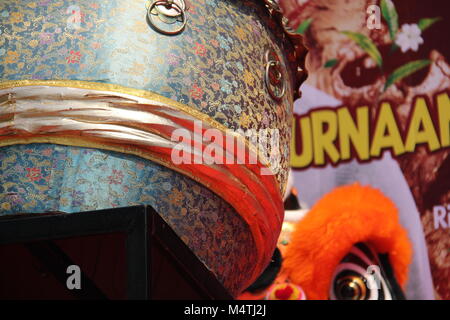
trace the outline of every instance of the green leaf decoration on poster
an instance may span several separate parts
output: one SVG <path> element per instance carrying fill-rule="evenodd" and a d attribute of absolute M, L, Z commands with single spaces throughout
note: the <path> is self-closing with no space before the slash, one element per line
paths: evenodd
<path fill-rule="evenodd" d="M 297 33 L 303 35 L 305 35 L 304 34 L 310 26 L 313 20 L 314 19 L 310 18 L 301 23 L 296 32 Z"/>
<path fill-rule="evenodd" d="M 338 59 L 331 59 L 327 61 L 324 65 L 325 68 L 331 68 L 333 67 L 339 62 Z"/>
<path fill-rule="evenodd" d="M 396 82 L 410 75 L 431 64 L 431 60 L 426 59 L 428 60 L 418 60 L 410 62 L 398 68 L 389 76 L 385 85 L 384 90 L 385 90 L 390 86 Z"/>
<path fill-rule="evenodd" d="M 343 31 L 342 33 L 349 37 L 351 39 L 355 41 L 378 65 L 381 69 L 383 63 L 381 55 L 379 51 L 376 46 L 371 39 L 366 36 L 362 34 L 348 31 Z"/>
<path fill-rule="evenodd" d="M 418 27 L 419 27 L 421 31 L 423 31 L 425 30 L 435 23 L 441 20 L 441 18 L 439 17 L 435 18 L 426 18 L 420 19 L 418 23 Z"/>
<path fill-rule="evenodd" d="M 398 31 L 399 24 L 398 23 L 398 14 L 392 0 L 381 0 L 381 11 L 383 16 L 387 23 L 389 29 L 390 37 L 392 41 L 395 41 L 396 35 Z"/>

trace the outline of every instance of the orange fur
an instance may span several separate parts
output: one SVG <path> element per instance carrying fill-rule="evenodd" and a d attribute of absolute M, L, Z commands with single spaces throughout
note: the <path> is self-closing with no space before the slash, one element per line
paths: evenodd
<path fill-rule="evenodd" d="M 393 267 L 396 277 L 400 284 L 404 285 L 407 279 L 408 266 L 411 260 L 412 249 L 405 230 L 401 227 L 398 217 L 398 212 L 394 204 L 378 190 L 354 184 L 349 186 L 340 187 L 323 197 L 301 221 L 297 224 L 284 257 L 283 272 L 287 274 L 291 281 L 301 286 L 309 299 L 328 299 L 328 295 L 334 270 L 342 259 L 350 250 L 353 245 L 359 242 L 365 242 L 371 245 L 378 253 L 388 253 L 390 262 Z"/>

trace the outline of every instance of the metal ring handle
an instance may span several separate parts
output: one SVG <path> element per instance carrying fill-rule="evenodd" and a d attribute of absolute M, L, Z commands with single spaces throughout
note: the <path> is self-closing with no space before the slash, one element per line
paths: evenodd
<path fill-rule="evenodd" d="M 176 35 L 181 33 L 185 28 L 187 24 L 187 19 L 184 11 L 179 5 L 174 2 L 169 2 L 161 0 L 160 1 L 156 1 L 148 8 L 147 15 L 149 21 L 152 27 L 159 32 L 166 35 Z M 151 12 L 158 6 L 162 5 L 167 6 L 165 5 L 169 4 L 178 11 L 180 12 L 180 14 L 182 21 L 182 25 L 178 28 L 172 31 L 164 30 L 158 27 L 153 21 L 153 15 Z M 158 12 L 160 12 L 159 9 Z"/>
<path fill-rule="evenodd" d="M 265 80 L 266 86 L 272 98 L 278 101 L 280 101 L 284 96 L 286 92 L 286 83 L 287 82 L 283 81 L 283 76 L 281 71 L 277 69 L 277 80 L 281 80 L 282 85 L 282 89 L 280 93 L 277 94 L 272 87 L 272 83 L 270 81 L 270 72 L 272 67 L 278 67 L 281 65 L 279 61 L 269 60 L 266 66 L 265 76 Z"/>
<path fill-rule="evenodd" d="M 264 0 L 267 6 L 271 9 L 276 11 L 277 12 L 281 12 L 281 9 L 277 2 L 274 0 Z"/>
<path fill-rule="evenodd" d="M 167 7 L 173 3 L 178 5 L 182 10 L 186 11 L 186 4 L 184 0 L 166 0 L 167 4 L 164 6 L 157 6 L 156 8 L 158 12 L 168 17 L 175 18 L 180 16 L 181 14 L 179 10 L 178 9 L 170 8 L 170 9 Z M 156 0 L 152 0 L 150 1 L 154 1 Z"/>

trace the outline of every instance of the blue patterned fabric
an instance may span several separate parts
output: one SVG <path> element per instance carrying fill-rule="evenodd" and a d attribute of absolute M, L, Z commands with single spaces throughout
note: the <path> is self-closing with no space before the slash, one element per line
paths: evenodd
<path fill-rule="evenodd" d="M 180 237 L 217 276 L 232 293 L 238 293 L 242 282 L 251 267 L 254 254 L 254 244 L 247 225 L 229 204 L 203 186 L 184 176 L 150 161 L 134 156 L 102 150 L 46 144 L 31 144 L 6 147 L 0 148 L 0 216 L 21 213 L 42 213 L 50 211 L 75 212 L 147 204 L 152 205 L 162 216 Z"/>
<path fill-rule="evenodd" d="M 220 0 L 202 0 L 190 1 L 187 26 L 181 35 L 170 37 L 154 31 L 146 21 L 146 0 L 109 1 L 95 0 L 43 0 L 35 1 L 1 0 L 0 5 L 0 81 L 17 80 L 73 80 L 101 82 L 148 90 L 190 106 L 231 129 L 279 129 L 281 145 L 289 145 L 292 110 L 292 89 L 289 84 L 282 104 L 273 100 L 265 88 L 263 58 L 268 47 L 276 51 L 286 67 L 295 61 L 291 44 L 283 36 L 283 30 L 273 23 L 262 1 Z M 190 179 L 166 168 L 140 158 L 107 151 L 43 144 L 0 148 L 0 216 L 24 212 L 38 212 L 55 211 L 74 212 L 144 204 L 150 204 L 159 212 L 181 238 L 218 277 L 232 294 L 237 294 L 256 260 L 254 243 L 248 227 L 232 207 L 212 192 Z M 288 147 L 281 154 L 283 168 L 287 169 L 289 157 Z M 282 188 L 287 177 L 287 170 L 280 170 L 277 177 Z M 282 52 L 291 52 L 289 58 Z M 287 76 L 292 77 L 291 73 L 286 69 Z"/>
<path fill-rule="evenodd" d="M 185 104 L 209 116 L 232 130 L 265 129 L 279 129 L 281 145 L 289 145 L 291 130 L 290 126 L 292 114 L 292 88 L 288 84 L 286 96 L 283 103 L 274 102 L 265 88 L 264 79 L 265 66 L 263 61 L 266 49 L 273 48 L 288 66 L 287 58 L 282 52 L 293 52 L 290 42 L 284 40 L 282 29 L 276 26 L 271 19 L 261 0 L 248 1 L 234 0 L 191 0 L 188 12 L 188 25 L 182 34 L 172 37 L 160 34 L 152 29 L 146 21 L 146 5 L 149 0 L 41 0 L 37 1 L 15 0 L 0 0 L 0 81 L 25 80 L 79 80 L 115 84 L 150 91 Z M 281 187 L 286 179 L 289 155 L 286 147 L 281 154 L 283 169 L 277 175 Z"/>

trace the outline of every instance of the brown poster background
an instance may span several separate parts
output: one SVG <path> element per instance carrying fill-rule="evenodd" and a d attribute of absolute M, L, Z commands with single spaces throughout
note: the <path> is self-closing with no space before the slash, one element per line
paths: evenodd
<path fill-rule="evenodd" d="M 309 51 L 306 62 L 309 77 L 301 89 L 303 96 L 295 105 L 296 116 L 291 165 L 296 169 L 295 179 L 301 196 L 305 181 L 311 185 L 318 184 L 318 192 L 328 192 L 332 187 L 352 181 L 341 175 L 348 175 L 357 180 L 366 173 L 363 183 L 384 179 L 385 193 L 393 199 L 402 212 L 403 221 L 420 219 L 424 231 L 410 230 L 416 256 L 410 278 L 416 278 L 413 290 L 425 292 L 427 286 L 434 285 L 434 295 L 441 299 L 450 299 L 450 99 L 450 46 L 448 39 L 450 16 L 450 1 L 442 0 L 419 1 L 415 0 L 376 1 L 356 0 L 303 0 L 299 3 L 298 18 L 305 29 L 304 38 Z M 411 196 L 417 209 L 409 212 L 408 206 L 401 202 Z M 410 188 L 407 192 L 399 188 L 389 189 L 389 183 L 403 183 Z M 304 195 L 311 206 L 317 198 L 305 190 Z M 429 252 L 420 253 L 420 242 L 426 243 Z M 431 269 L 433 284 L 427 284 L 427 273 Z M 389 173 L 399 167 L 400 177 Z M 321 175 L 317 170 L 323 170 L 323 179 L 315 179 Z M 323 182 L 332 175 L 333 182 Z M 429 269 L 423 260 L 429 258 Z"/>

